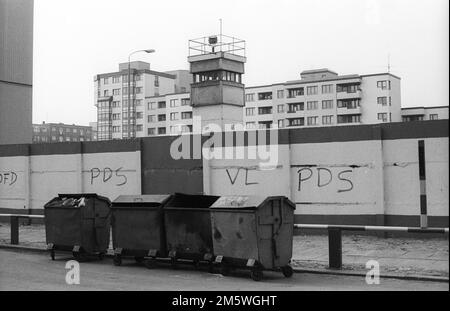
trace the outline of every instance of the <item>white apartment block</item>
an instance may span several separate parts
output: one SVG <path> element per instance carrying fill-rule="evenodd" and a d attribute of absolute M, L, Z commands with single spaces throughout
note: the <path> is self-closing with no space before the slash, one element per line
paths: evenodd
<path fill-rule="evenodd" d="M 274 123 L 280 128 L 298 126 L 305 127 L 330 126 L 356 124 L 369 124 L 385 122 L 395 122 L 401 120 L 400 111 L 401 104 L 400 91 L 400 78 L 388 73 L 365 75 L 346 75 L 340 76 L 336 73 L 328 69 L 307 70 L 301 73 L 301 79 L 278 84 L 246 88 L 246 105 L 244 111 L 244 118 L 247 128 L 256 127 L 271 127 Z"/>
<path fill-rule="evenodd" d="M 243 119 L 247 129 L 262 128 L 269 128 L 275 125 L 279 128 L 290 127 L 309 127 L 360 124 L 369 124 L 387 122 L 400 122 L 401 118 L 400 78 L 388 73 L 368 75 L 351 75 L 341 76 L 327 69 L 303 71 L 299 80 L 283 83 L 253 87 L 246 87 L 245 92 L 245 106 L 243 110 Z M 192 131 L 192 109 L 189 105 L 190 93 L 179 93 L 156 97 L 146 97 L 146 107 L 148 111 L 147 128 L 146 135 L 150 136 L 154 135 L 175 134 Z"/>
<path fill-rule="evenodd" d="M 246 129 L 278 127 L 311 127 L 370 124 L 416 120 L 448 119 L 448 107 L 427 107 L 401 108 L 400 78 L 390 73 L 359 75 L 340 75 L 328 69 L 307 70 L 301 73 L 301 79 L 282 83 L 245 88 L 245 106 L 242 112 Z M 174 71 L 169 74 L 183 73 L 173 80 L 167 73 L 148 72 L 144 71 L 143 80 L 151 81 L 147 85 L 142 81 L 137 81 L 136 88 L 143 84 L 147 86 L 136 94 L 135 137 L 162 135 L 175 135 L 181 133 L 192 132 L 192 108 L 190 104 L 190 91 L 180 92 L 181 88 L 187 88 L 192 81 L 192 76 L 188 76 L 187 71 Z M 110 136 L 107 130 L 101 131 L 99 124 L 98 139 L 117 139 L 126 137 L 126 113 L 121 110 L 126 98 L 114 95 L 112 101 Z M 99 75 L 98 88 L 100 92 L 108 88 L 103 83 L 104 75 Z M 159 75 L 160 86 L 158 90 L 151 82 Z M 106 110 L 98 117 L 109 118 Z M 161 83 L 167 84 L 161 88 Z M 96 98 L 96 103 L 102 100 Z"/>
<path fill-rule="evenodd" d="M 172 71 L 169 73 L 150 70 L 150 64 L 144 62 L 136 61 L 130 63 L 130 84 L 128 84 L 128 63 L 123 63 L 119 64 L 119 71 L 115 72 L 100 74 L 94 77 L 95 87 L 95 104 L 97 108 L 97 140 L 120 139 L 130 137 L 138 137 L 145 136 L 147 122 L 146 97 L 153 96 L 159 96 L 179 91 L 188 92 L 190 88 L 189 80 L 191 80 L 189 72 L 185 70 Z M 128 93 L 128 85 L 132 91 L 129 97 Z M 131 105 L 128 108 L 128 99 Z M 130 125 L 130 131 L 128 131 L 128 125 Z"/>

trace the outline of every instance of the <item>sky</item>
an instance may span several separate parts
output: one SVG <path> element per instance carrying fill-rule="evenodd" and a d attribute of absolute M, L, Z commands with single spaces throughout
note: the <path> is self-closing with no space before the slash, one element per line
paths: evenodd
<path fill-rule="evenodd" d="M 34 0 L 33 123 L 58 122 L 83 125 L 96 121 L 96 109 L 94 105 L 94 74 L 118 71 L 118 63 L 127 61 L 129 52 L 140 49 L 156 49 L 153 54 L 137 53 L 132 59 L 150 62 L 152 70 L 163 71 L 188 68 L 188 40 L 220 33 L 219 18 L 223 23 L 223 34 L 245 39 L 247 60 L 243 81 L 248 87 L 300 79 L 300 71 L 318 68 L 328 68 L 341 74 L 364 74 L 386 72 L 390 62 L 390 72 L 401 77 L 402 107 L 449 105 L 449 0 L 250 0 L 164 0 Z"/>

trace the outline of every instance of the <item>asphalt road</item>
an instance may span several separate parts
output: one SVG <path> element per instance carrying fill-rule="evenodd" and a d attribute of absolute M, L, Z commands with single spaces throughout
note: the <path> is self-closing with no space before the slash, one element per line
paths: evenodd
<path fill-rule="evenodd" d="M 211 274 L 205 271 L 199 271 L 189 267 L 185 267 L 174 270 L 163 264 L 151 270 L 137 264 L 131 260 L 124 260 L 123 265 L 119 267 L 113 266 L 112 259 L 106 258 L 101 261 L 93 261 L 80 264 L 80 285 L 67 285 L 65 280 L 66 274 L 69 270 L 65 269 L 65 263 L 72 258 L 61 254 L 57 254 L 57 260 L 52 261 L 47 253 L 35 253 L 24 251 L 0 249 L 0 290 L 165 290 L 257 290 L 294 291 L 311 290 L 438 290 L 449 290 L 449 283 L 388 279 L 380 278 L 380 285 L 367 285 L 364 277 L 325 275 L 321 274 L 295 273 L 293 277 L 288 279 L 283 277 L 281 273 L 267 272 L 263 281 L 259 282 L 252 281 L 247 273 L 240 273 L 225 277 L 219 274 Z"/>

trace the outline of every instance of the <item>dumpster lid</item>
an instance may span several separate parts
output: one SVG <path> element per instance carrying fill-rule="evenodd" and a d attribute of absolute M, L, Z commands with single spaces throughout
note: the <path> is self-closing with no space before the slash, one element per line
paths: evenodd
<path fill-rule="evenodd" d="M 169 194 L 159 194 L 155 195 L 121 195 L 116 198 L 113 202 L 113 204 L 122 203 L 155 203 L 162 204 L 166 201 L 167 201 L 170 196 Z"/>
<path fill-rule="evenodd" d="M 256 209 L 266 201 L 271 200 L 277 200 L 281 199 L 293 208 L 295 209 L 295 205 L 286 197 L 282 196 L 271 196 L 267 197 L 258 195 L 252 195 L 248 196 L 222 196 L 210 207 L 213 209 L 219 209 L 224 208 L 228 209 L 232 208 L 237 209 Z"/>
<path fill-rule="evenodd" d="M 188 194 L 180 193 L 176 193 L 171 196 L 169 201 L 165 205 L 165 207 L 188 208 L 209 208 L 220 196 L 206 195 Z"/>

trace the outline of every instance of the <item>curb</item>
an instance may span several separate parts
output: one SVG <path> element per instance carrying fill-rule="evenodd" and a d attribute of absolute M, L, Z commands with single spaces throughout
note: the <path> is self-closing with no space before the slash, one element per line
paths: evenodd
<path fill-rule="evenodd" d="M 353 272 L 342 270 L 320 269 L 307 268 L 305 269 L 292 267 L 295 273 L 301 273 L 322 274 L 333 275 L 352 276 L 365 277 L 367 273 L 363 272 Z M 432 276 L 396 275 L 394 274 L 380 274 L 380 278 L 393 279 L 405 280 L 424 281 L 438 282 L 449 283 L 449 278 L 446 277 Z"/>
<path fill-rule="evenodd" d="M 342 270 L 320 269 L 306 268 L 301 268 L 293 267 L 294 272 L 297 273 L 326 274 L 325 275 L 350 276 L 366 277 L 366 272 L 353 272 Z M 408 276 L 404 275 L 384 274 L 380 274 L 380 278 L 395 279 L 405 280 L 424 281 L 434 282 L 449 283 L 449 278 L 444 277 L 432 276 Z M 44 248 L 39 248 L 30 246 L 16 245 L 0 244 L 0 249 L 5 249 L 21 251 L 26 251 L 38 253 L 45 253 L 49 251 Z M 106 253 L 105 257 L 111 258 L 114 256 L 110 253 Z"/>

